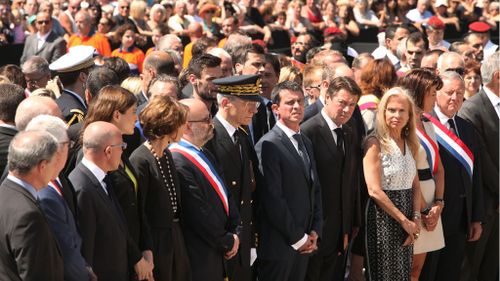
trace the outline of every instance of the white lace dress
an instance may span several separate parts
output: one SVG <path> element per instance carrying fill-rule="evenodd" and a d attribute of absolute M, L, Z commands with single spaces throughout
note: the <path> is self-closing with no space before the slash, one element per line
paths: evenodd
<path fill-rule="evenodd" d="M 407 234 L 400 224 L 375 203 L 371 198 L 367 203 L 366 214 L 366 243 L 369 280 L 397 280 L 399 281 L 410 280 L 411 267 L 413 250 L 412 246 L 403 246 Z M 404 214 L 409 218 L 412 218 L 413 208 L 413 196 L 412 183 L 416 173 L 416 165 L 409 148 L 405 143 L 405 150 L 403 153 L 394 141 L 390 142 L 390 151 L 380 153 L 382 169 L 381 174 L 382 188 L 394 205 Z"/>

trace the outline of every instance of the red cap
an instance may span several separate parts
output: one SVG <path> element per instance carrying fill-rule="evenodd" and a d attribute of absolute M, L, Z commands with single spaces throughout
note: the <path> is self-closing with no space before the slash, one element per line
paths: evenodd
<path fill-rule="evenodd" d="M 324 30 L 324 37 L 335 35 L 343 35 L 343 33 L 339 28 L 335 27 L 329 27 Z"/>
<path fill-rule="evenodd" d="M 490 30 L 490 26 L 487 23 L 483 22 L 477 21 L 472 23 L 468 25 L 470 33 L 471 32 L 484 33 L 489 31 Z"/>
<path fill-rule="evenodd" d="M 437 29 L 442 30 L 440 29 L 445 29 L 445 25 L 442 20 L 440 20 L 437 16 L 433 16 L 428 19 L 428 26 L 432 27 L 433 29 Z"/>
<path fill-rule="evenodd" d="M 263 40 L 257 39 L 255 40 L 254 41 L 253 39 L 252 44 L 256 44 L 261 46 L 262 48 L 266 48 L 266 44 Z"/>

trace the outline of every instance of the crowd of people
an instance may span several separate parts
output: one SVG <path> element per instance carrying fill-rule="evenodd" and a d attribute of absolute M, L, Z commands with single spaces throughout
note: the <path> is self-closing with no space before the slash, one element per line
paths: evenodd
<path fill-rule="evenodd" d="M 0 2 L 1 44 L 24 44 L 20 64 L 0 66 L 0 210 L 0 280 L 229 280 L 233 281 L 320 280 L 454 280 L 469 281 L 498 280 L 499 174 L 500 54 L 493 35 L 498 33 L 498 2 L 441 0 L 357 1 L 177 1 L 61 1 L 14 0 Z M 352 42 L 379 42 L 372 52 L 357 52 Z"/>

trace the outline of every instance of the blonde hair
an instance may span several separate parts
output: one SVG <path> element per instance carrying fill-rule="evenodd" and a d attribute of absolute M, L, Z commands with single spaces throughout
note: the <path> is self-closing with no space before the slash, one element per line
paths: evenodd
<path fill-rule="evenodd" d="M 131 17 L 136 20 L 140 20 L 144 19 L 145 13 L 146 15 L 147 4 L 145 1 L 139 0 L 135 0 L 130 3 L 130 17 Z"/>
<path fill-rule="evenodd" d="M 286 81 L 294 81 L 302 85 L 302 81 L 303 77 L 301 71 L 297 67 L 293 66 L 286 66 L 281 69 L 279 79 L 279 83 Z"/>
<path fill-rule="evenodd" d="M 141 94 L 142 88 L 142 83 L 141 78 L 136 76 L 132 76 L 127 78 L 122 82 L 120 86 L 128 90 L 133 93 L 136 97 Z"/>
<path fill-rule="evenodd" d="M 401 133 L 401 137 L 407 142 L 414 159 L 416 159 L 419 147 L 419 141 L 416 132 L 416 127 L 415 106 L 413 100 L 409 94 L 408 91 L 400 87 L 395 87 L 388 90 L 383 96 L 378 106 L 378 110 L 376 116 L 375 128 L 373 135 L 379 140 L 382 152 L 390 152 L 390 143 L 392 139 L 390 135 L 390 131 L 385 119 L 386 119 L 386 113 L 387 105 L 391 97 L 399 97 L 405 99 L 409 106 L 409 118 L 407 123 Z"/>

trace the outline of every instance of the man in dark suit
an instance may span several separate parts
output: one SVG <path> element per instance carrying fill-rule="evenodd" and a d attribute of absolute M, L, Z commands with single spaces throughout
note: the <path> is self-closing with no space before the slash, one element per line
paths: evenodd
<path fill-rule="evenodd" d="M 9 174 L 0 187 L 0 280 L 63 280 L 63 260 L 56 241 L 44 216 L 37 204 L 37 192 L 46 187 L 49 181 L 57 176 L 56 160 L 57 143 L 49 133 L 41 131 L 34 132 L 20 132 L 14 138 L 9 148 Z"/>
<path fill-rule="evenodd" d="M 28 59 L 33 56 L 40 56 L 47 60 L 50 64 L 66 53 L 66 43 L 65 39 L 52 31 L 52 18 L 50 14 L 46 12 L 39 12 L 36 16 L 35 25 L 38 31 L 34 34 L 29 35 L 26 39 L 22 55 L 20 61 L 21 66 Z"/>
<path fill-rule="evenodd" d="M 67 53 L 51 64 L 49 66 L 50 70 L 57 73 L 64 88 L 60 96 L 56 101 L 62 112 L 64 118 L 70 127 L 74 123 L 82 122 L 87 109 L 84 88 L 89 71 L 94 65 L 93 55 L 95 48 L 88 46 L 75 46 Z"/>
<path fill-rule="evenodd" d="M 278 113 L 279 120 L 271 131 L 261 138 L 255 147 L 264 181 L 262 189 L 258 190 L 259 210 L 259 240 L 258 251 L 259 263 L 258 276 L 259 280 L 304 280 L 306 273 L 309 254 L 317 249 L 317 242 L 322 229 L 321 189 L 316 170 L 316 163 L 311 142 L 307 137 L 300 133 L 299 125 L 303 118 L 304 102 L 304 96 L 301 86 L 294 82 L 287 81 L 277 85 L 273 90 L 273 110 Z"/>
<path fill-rule="evenodd" d="M 360 223 L 354 221 L 355 215 L 360 210 L 356 200 L 358 194 L 357 185 L 358 169 L 360 165 L 358 152 L 351 128 L 344 126 L 351 117 L 361 93 L 360 89 L 352 79 L 344 77 L 336 77 L 330 84 L 325 97 L 325 106 L 321 112 L 301 125 L 302 133 L 311 140 L 319 178 L 322 190 L 323 214 L 324 222 L 322 239 L 319 244 L 318 252 L 310 258 L 308 268 L 306 280 L 344 280 L 345 253 L 352 234 L 352 227 Z"/>
<path fill-rule="evenodd" d="M 20 86 L 13 84 L 8 83 L 4 84 L 0 84 L 0 173 L 4 171 L 7 163 L 7 154 L 9 145 L 12 139 L 17 132 L 15 125 L 15 114 L 18 107 L 20 103 L 24 100 L 25 96 L 24 90 Z"/>
<path fill-rule="evenodd" d="M 257 161 L 255 152 L 250 142 L 247 134 L 241 127 L 246 126 L 251 122 L 261 100 L 258 85 L 259 75 L 240 75 L 214 80 L 214 84 L 219 86 L 217 99 L 219 111 L 214 119 L 214 137 L 203 147 L 213 154 L 217 162 L 221 165 L 224 176 L 226 186 L 230 188 L 231 194 L 238 206 L 242 224 L 239 255 L 228 262 L 228 268 L 230 280 L 251 280 L 250 259 L 250 249 L 255 247 L 252 231 L 253 202 L 252 195 L 256 185 L 253 167 L 257 168 Z M 254 85 L 243 92 L 237 90 L 243 85 Z"/>
<path fill-rule="evenodd" d="M 38 192 L 39 205 L 45 216 L 62 252 L 64 267 L 64 280 L 83 281 L 88 281 L 92 273 L 91 269 L 86 267 L 86 262 L 82 256 L 81 251 L 81 238 L 76 227 L 75 218 L 63 196 L 72 195 L 71 189 L 67 191 L 58 177 L 50 181 L 48 187 Z M 58 141 L 58 148 L 56 155 L 57 174 L 59 174 L 65 164 L 68 152 L 69 140 L 66 131 L 66 124 L 60 118 L 48 115 L 41 115 L 33 119 L 27 126 L 26 131 L 43 130 L 51 134 Z"/>
<path fill-rule="evenodd" d="M 128 253 L 128 245 L 134 243 L 128 233 L 125 220 L 107 173 L 117 169 L 121 160 L 121 155 L 125 146 L 119 129 L 110 123 L 102 122 L 94 122 L 87 127 L 83 135 L 83 149 L 84 157 L 71 173 L 69 178 L 75 189 L 77 197 L 78 215 L 78 223 L 82 238 L 82 255 L 93 269 L 99 280 L 128 280 L 132 274 L 128 271 L 129 265 L 134 267 L 139 280 L 152 278 L 152 265 L 143 258 L 132 256 Z"/>
<path fill-rule="evenodd" d="M 478 136 L 478 144 L 482 153 L 480 158 L 482 171 L 485 213 L 485 219 L 483 222 L 483 232 L 479 241 L 475 243 L 469 243 L 467 247 L 468 259 L 472 264 L 470 280 L 498 280 L 498 272 L 499 256 L 498 252 L 499 242 L 499 219 L 498 214 L 499 180 L 499 121 L 500 115 L 499 80 L 500 72 L 499 68 L 500 60 L 500 53 L 496 52 L 492 56 L 488 57 L 482 65 L 481 70 L 483 82 L 483 88 L 475 95 L 466 101 L 460 110 L 459 115 L 474 125 Z"/>
<path fill-rule="evenodd" d="M 181 141 L 170 148 L 179 176 L 181 187 L 183 232 L 190 261 L 193 281 L 220 281 L 227 277 L 226 260 L 233 258 L 238 252 L 240 240 L 239 236 L 241 228 L 238 209 L 232 198 L 231 192 L 227 187 L 221 175 L 221 171 L 216 168 L 215 160 L 210 152 L 201 149 L 213 136 L 213 126 L 210 114 L 204 103 L 197 99 L 186 99 L 181 102 L 189 107 L 188 124 Z"/>
<path fill-rule="evenodd" d="M 483 207 L 481 171 L 480 159 L 477 147 L 476 134 L 472 125 L 456 115 L 462 104 L 465 91 L 465 85 L 459 74 L 448 70 L 440 75 L 444 85 L 437 93 L 434 111 L 436 121 L 442 124 L 446 130 L 457 136 L 472 153 L 474 158 L 472 171 L 457 159 L 457 155 L 463 155 L 460 157 L 468 157 L 452 149 L 438 138 L 440 155 L 445 172 L 445 189 L 443 198 L 435 198 L 435 203 L 445 205 L 441 216 L 446 247 L 438 251 L 428 253 L 422 273 L 421 280 L 459 280 L 461 274 L 460 270 L 465 254 L 465 248 L 467 241 L 477 241 L 482 233 L 481 222 L 483 218 Z M 440 130 L 436 129 L 438 136 Z"/>

